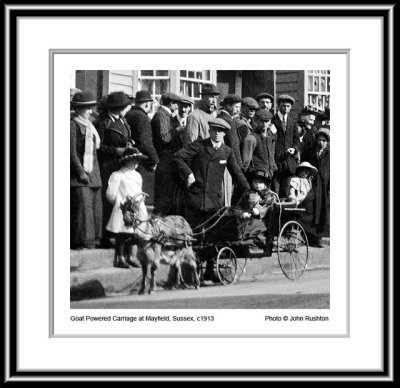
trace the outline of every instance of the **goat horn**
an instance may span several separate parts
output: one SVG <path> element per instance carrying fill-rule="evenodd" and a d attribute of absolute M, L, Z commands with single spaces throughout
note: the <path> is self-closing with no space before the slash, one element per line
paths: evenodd
<path fill-rule="evenodd" d="M 136 202 L 136 200 L 139 196 L 143 196 L 143 200 L 148 196 L 150 196 L 146 193 L 144 192 L 141 192 L 137 193 L 131 197 L 131 200 L 134 202 Z"/>

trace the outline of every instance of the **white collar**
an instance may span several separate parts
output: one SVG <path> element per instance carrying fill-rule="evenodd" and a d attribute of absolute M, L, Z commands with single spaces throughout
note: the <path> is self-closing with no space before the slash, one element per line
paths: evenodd
<path fill-rule="evenodd" d="M 220 148 L 222 144 L 222 142 L 216 143 L 218 142 L 215 142 L 211 139 L 210 139 L 214 148 L 216 147 Z"/>
<path fill-rule="evenodd" d="M 108 114 L 110 118 L 111 118 L 114 123 L 116 121 L 114 120 L 119 120 L 120 118 L 120 116 L 118 115 L 112 114 L 110 111 Z"/>
<path fill-rule="evenodd" d="M 163 105 L 161 105 L 161 109 L 162 108 L 168 112 L 170 114 L 172 114 L 172 111 L 167 107 Z"/>
<path fill-rule="evenodd" d="M 287 113 L 285 116 L 280 113 L 282 112 L 278 111 L 278 116 L 282 122 L 284 117 L 285 121 L 287 121 L 287 115 L 288 117 Z"/>

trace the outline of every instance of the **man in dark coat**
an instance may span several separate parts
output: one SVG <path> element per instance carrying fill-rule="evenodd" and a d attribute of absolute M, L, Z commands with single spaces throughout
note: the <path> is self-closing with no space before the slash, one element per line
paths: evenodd
<path fill-rule="evenodd" d="M 225 134 L 230 129 L 228 124 L 223 120 L 218 118 L 209 123 L 210 129 L 210 138 L 197 141 L 188 145 L 174 154 L 174 162 L 180 177 L 185 183 L 187 187 L 187 195 L 186 195 L 188 215 L 188 222 L 193 226 L 200 224 L 210 214 L 220 209 L 224 204 L 222 192 L 222 185 L 225 169 L 227 168 L 235 182 L 242 190 L 250 188 L 247 182 L 237 163 L 232 149 L 222 142 Z"/>
<path fill-rule="evenodd" d="M 159 162 L 159 158 L 153 143 L 151 121 L 148 114 L 152 108 L 153 99 L 148 91 L 143 90 L 137 92 L 135 98 L 135 106 L 126 114 L 126 118 L 131 130 L 131 137 L 135 144 L 135 147 L 139 149 L 144 155 L 148 156 L 148 160 L 143 165 L 150 171 L 154 171 Z"/>
<path fill-rule="evenodd" d="M 224 137 L 226 132 L 230 130 L 229 126 L 224 120 L 216 118 L 209 123 L 210 138 L 196 141 L 188 145 L 174 154 L 174 162 L 180 177 L 187 187 L 186 202 L 187 212 L 185 215 L 192 228 L 203 223 L 211 216 L 223 207 L 224 203 L 222 191 L 222 184 L 226 167 L 239 188 L 244 191 L 250 188 L 246 179 L 237 164 L 233 150 L 223 142 Z M 209 259 L 204 280 L 215 280 L 213 273 L 213 261 Z"/>
<path fill-rule="evenodd" d="M 309 216 L 304 223 L 310 246 L 318 247 L 322 247 L 320 238 L 324 236 L 329 236 L 330 232 L 330 151 L 329 147 L 330 135 L 329 129 L 323 127 L 318 130 L 316 144 L 313 152 L 310 153 L 308 162 L 318 169 L 318 173 L 314 182 L 312 191 L 314 195 L 310 196 L 312 202 L 309 207 Z"/>
<path fill-rule="evenodd" d="M 278 169 L 274 175 L 272 182 L 272 190 L 283 198 L 288 197 L 289 193 L 289 188 L 290 178 L 294 175 L 298 164 L 297 162 L 296 155 L 299 149 L 299 135 L 295 121 L 288 115 L 295 100 L 290 96 L 285 94 L 278 97 L 278 111 L 274 116 L 272 122 L 277 131 L 275 145 L 275 159 Z"/>
<path fill-rule="evenodd" d="M 178 124 L 171 114 L 177 110 L 182 99 L 177 95 L 173 93 L 167 93 L 162 96 L 162 104 L 153 117 L 151 122 L 154 144 L 158 154 L 160 161 L 155 173 L 154 200 L 154 213 L 161 216 L 171 215 L 175 212 L 174 208 L 175 204 L 173 196 L 175 187 L 175 183 L 177 179 L 172 164 L 173 155 L 179 148 L 180 141 L 178 140 L 179 135 L 176 129 Z"/>
<path fill-rule="evenodd" d="M 248 173 L 252 174 L 255 171 L 262 171 L 265 177 L 271 180 L 272 177 L 277 168 L 275 161 L 275 139 L 270 134 L 269 128 L 273 115 L 267 110 L 260 110 L 256 112 L 257 126 L 251 135 L 255 138 L 255 141 L 245 140 L 246 158 L 250 160 L 248 169 Z M 248 141 L 254 147 L 247 146 Z"/>
<path fill-rule="evenodd" d="M 238 116 L 241 110 L 241 104 L 242 100 L 240 96 L 235 95 L 227 94 L 221 103 L 222 109 L 217 116 L 217 117 L 222 119 L 226 121 L 229 125 L 231 129 L 226 133 L 224 140 L 226 145 L 232 148 L 237 162 L 240 168 L 242 168 L 242 162 L 240 152 L 240 145 L 237 127 L 234 121 L 234 117 Z"/>

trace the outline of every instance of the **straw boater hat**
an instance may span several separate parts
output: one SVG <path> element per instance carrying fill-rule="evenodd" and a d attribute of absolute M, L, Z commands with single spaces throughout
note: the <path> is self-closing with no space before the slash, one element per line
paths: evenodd
<path fill-rule="evenodd" d="M 314 175 L 318 173 L 318 172 L 317 168 L 313 166 L 308 162 L 302 162 L 302 163 L 298 165 L 296 169 L 296 173 L 297 173 L 299 169 L 305 169 L 309 170 L 310 174 L 314 176 Z"/>
<path fill-rule="evenodd" d="M 123 153 L 120 159 L 119 160 L 120 164 L 123 165 L 132 160 L 140 162 L 148 159 L 148 156 L 147 156 L 143 154 L 136 148 L 132 147 L 133 148 L 127 148 Z"/>
<path fill-rule="evenodd" d="M 75 93 L 70 104 L 74 107 L 88 107 L 97 105 L 98 103 L 91 92 L 83 92 L 85 91 L 81 92 Z"/>

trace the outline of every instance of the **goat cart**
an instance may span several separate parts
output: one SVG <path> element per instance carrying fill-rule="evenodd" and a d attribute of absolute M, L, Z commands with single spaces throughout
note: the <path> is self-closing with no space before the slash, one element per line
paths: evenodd
<path fill-rule="evenodd" d="M 214 278 L 224 285 L 229 285 L 239 280 L 244 271 L 248 260 L 253 259 L 270 258 L 271 253 L 267 253 L 267 244 L 260 236 L 260 231 L 251 223 L 255 220 L 246 221 L 237 216 L 233 207 L 224 207 L 217 212 L 203 224 L 193 228 L 195 240 L 192 246 L 197 258 L 197 266 L 200 280 L 204 281 L 204 274 L 207 263 L 213 262 Z M 272 241 L 272 253 L 276 253 L 280 268 L 286 277 L 291 280 L 296 280 L 300 278 L 306 269 L 309 251 L 308 240 L 304 229 L 300 221 L 300 214 L 306 210 L 297 206 L 294 200 L 284 199 L 277 205 L 271 207 L 269 230 L 264 227 L 264 231 L 271 234 L 269 241 Z M 181 281 L 188 289 L 193 287 L 193 276 L 190 272 L 183 269 L 181 273 Z"/>

